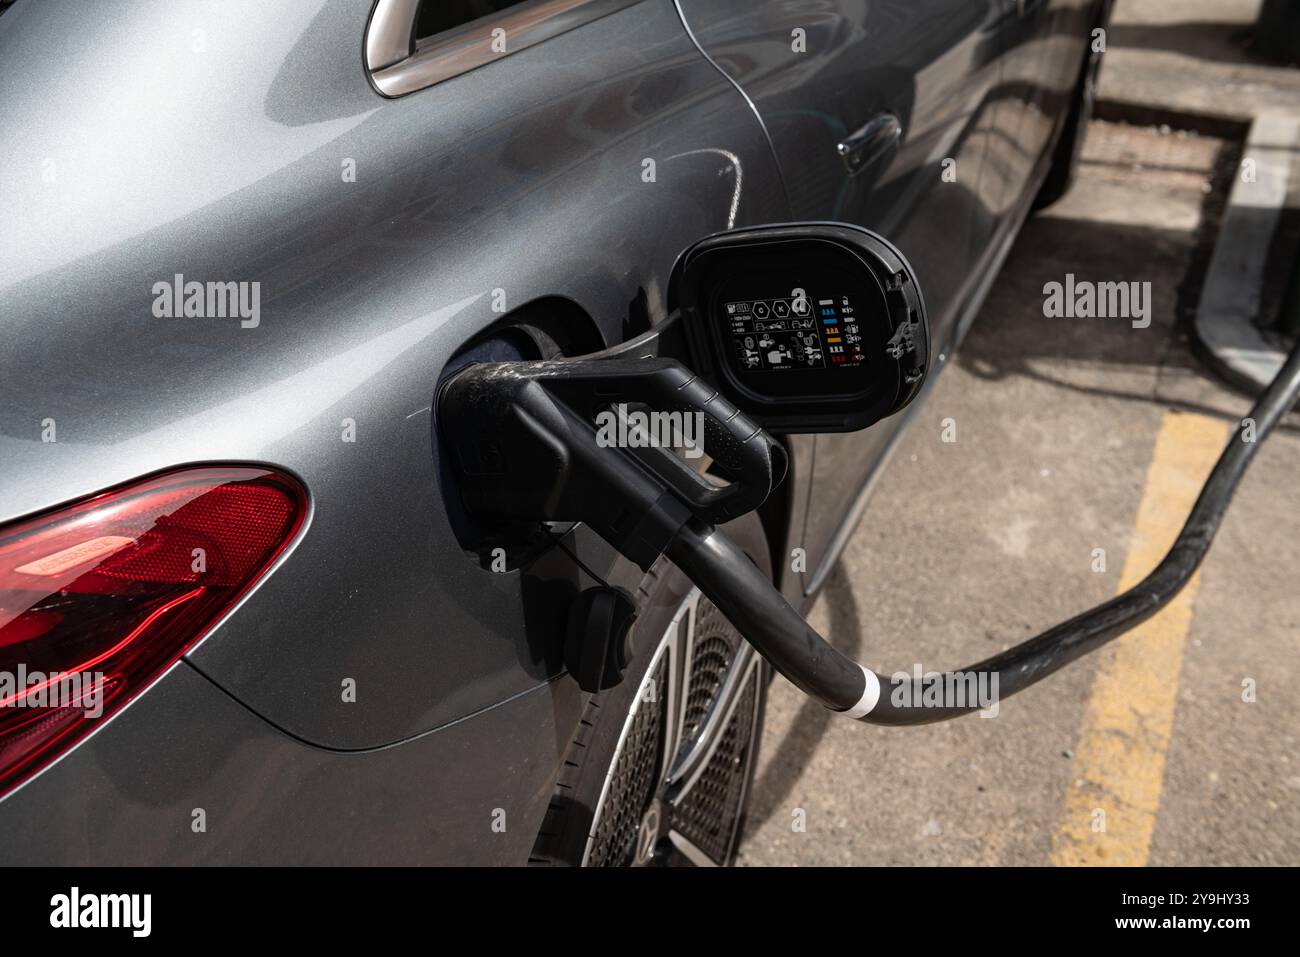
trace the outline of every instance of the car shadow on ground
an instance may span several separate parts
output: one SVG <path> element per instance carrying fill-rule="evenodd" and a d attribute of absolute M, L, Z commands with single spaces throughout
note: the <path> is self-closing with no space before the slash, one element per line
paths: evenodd
<path fill-rule="evenodd" d="M 838 720 L 836 714 L 809 697 L 802 705 L 788 731 L 775 746 L 776 750 L 765 769 L 752 784 L 752 798 L 746 817 L 746 829 L 754 828 L 769 819 L 773 813 L 790 805 L 789 799 L 802 771 L 816 751 L 831 721 Z M 840 651 L 854 660 L 862 658 L 861 637 L 863 633 L 854 587 L 842 563 L 837 563 L 828 578 L 822 594 L 829 617 L 829 631 L 825 636 Z"/>
<path fill-rule="evenodd" d="M 1146 51 L 1165 51 L 1199 59 L 1234 64 L 1246 62 L 1272 66 L 1274 61 L 1252 49 L 1253 25 L 1236 22 L 1187 21 L 1167 24 L 1112 23 L 1107 30 L 1107 47 L 1142 49 Z"/>

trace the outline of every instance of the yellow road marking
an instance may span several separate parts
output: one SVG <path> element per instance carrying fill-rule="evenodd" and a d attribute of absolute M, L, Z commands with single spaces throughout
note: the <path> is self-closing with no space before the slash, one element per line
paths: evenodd
<path fill-rule="evenodd" d="M 1056 865 L 1143 865 L 1147 861 L 1161 794 L 1167 750 L 1172 730 L 1182 658 L 1199 581 L 1199 572 L 1163 612 L 1104 649 L 1076 746 L 1062 821 L 1054 837 L 1052 859 Z M 1211 467 L 1224 448 L 1230 428 L 1210 417 L 1167 412 L 1162 418 L 1119 588 L 1123 592 L 1141 580 L 1161 559 L 1177 535 Z"/>

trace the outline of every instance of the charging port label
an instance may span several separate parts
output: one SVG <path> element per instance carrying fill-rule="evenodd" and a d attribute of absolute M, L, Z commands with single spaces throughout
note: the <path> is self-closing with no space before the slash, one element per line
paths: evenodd
<path fill-rule="evenodd" d="M 727 301 L 724 308 L 732 339 L 738 368 L 747 372 L 855 366 L 864 361 L 861 334 L 848 296 L 812 299 L 803 289 L 795 288 L 789 297 L 766 299 Z"/>

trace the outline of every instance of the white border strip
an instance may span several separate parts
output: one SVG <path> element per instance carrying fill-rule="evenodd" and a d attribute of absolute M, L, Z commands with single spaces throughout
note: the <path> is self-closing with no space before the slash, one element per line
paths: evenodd
<path fill-rule="evenodd" d="M 870 713 L 875 707 L 879 700 L 880 694 L 880 681 L 876 674 L 863 666 L 859 665 L 863 672 L 865 683 L 865 687 L 862 695 L 858 702 L 850 709 L 840 713 L 852 719 L 859 719 Z"/>

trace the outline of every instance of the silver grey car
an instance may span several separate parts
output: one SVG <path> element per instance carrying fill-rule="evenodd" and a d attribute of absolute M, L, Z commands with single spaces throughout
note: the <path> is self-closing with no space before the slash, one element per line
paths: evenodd
<path fill-rule="evenodd" d="M 736 853 L 771 671 L 715 606 L 666 558 L 641 568 L 583 522 L 482 523 L 439 418 L 439 385 L 472 363 L 584 356 L 655 334 L 672 316 L 674 263 L 703 236 L 760 224 L 835 220 L 887 235 L 924 283 L 933 358 L 952 356 L 1028 212 L 1064 193 L 1088 111 L 1106 0 L 168 0 L 13 0 L 0 4 L 0 239 L 0 864 L 727 864 Z M 796 609 L 810 606 L 862 511 L 870 480 L 908 419 L 905 413 L 858 432 L 780 435 L 789 475 L 759 508 L 727 524 L 727 534 Z M 573 675 L 572 632 L 599 625 L 601 588 L 631 597 L 635 617 L 616 681 L 592 684 Z"/>

